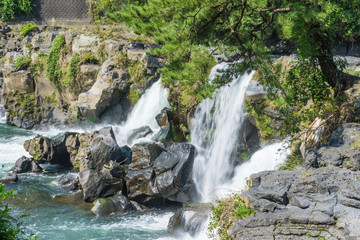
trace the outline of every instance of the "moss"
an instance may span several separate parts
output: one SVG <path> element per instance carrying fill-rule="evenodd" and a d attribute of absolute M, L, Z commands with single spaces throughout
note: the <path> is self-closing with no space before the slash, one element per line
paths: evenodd
<path fill-rule="evenodd" d="M 81 60 L 80 56 L 76 55 L 72 57 L 67 68 L 67 72 L 65 78 L 62 78 L 60 81 L 61 85 L 65 87 L 67 87 L 75 80 L 79 70 L 79 64 Z"/>
<path fill-rule="evenodd" d="M 21 56 L 16 60 L 15 65 L 17 69 L 26 69 L 29 65 L 30 67 L 31 62 L 31 58 L 23 56 Z"/>
<path fill-rule="evenodd" d="M 55 39 L 53 44 L 50 50 L 46 63 L 46 73 L 47 75 L 50 79 L 52 81 L 57 85 L 59 80 L 61 79 L 63 74 L 62 75 L 60 64 L 59 66 L 59 62 L 60 54 L 62 49 L 65 44 L 65 39 L 64 35 L 61 35 Z"/>
<path fill-rule="evenodd" d="M 24 26 L 20 31 L 20 36 L 23 36 L 28 35 L 26 34 L 35 28 L 37 28 L 37 25 L 35 24 L 28 24 Z"/>
<path fill-rule="evenodd" d="M 235 194 L 227 198 L 219 200 L 217 200 L 212 208 L 212 210 L 210 218 L 210 222 L 208 228 L 210 236 L 214 238 L 219 237 L 223 240 L 229 239 L 231 237 L 227 234 L 231 227 L 237 220 L 246 218 L 254 214 L 254 210 L 244 204 L 239 195 Z"/>
<path fill-rule="evenodd" d="M 130 89 L 129 96 L 128 94 L 128 99 L 130 102 L 131 106 L 133 106 L 138 102 L 139 98 L 138 90 L 136 89 Z"/>

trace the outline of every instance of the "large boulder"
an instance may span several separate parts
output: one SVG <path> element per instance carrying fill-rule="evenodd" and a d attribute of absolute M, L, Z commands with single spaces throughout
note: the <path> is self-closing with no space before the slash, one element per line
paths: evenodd
<path fill-rule="evenodd" d="M 60 177 L 58 181 L 58 184 L 63 187 L 71 191 L 78 190 L 80 186 L 79 185 L 79 177 L 77 173 L 69 173 Z"/>
<path fill-rule="evenodd" d="M 93 208 L 91 210 L 96 216 L 101 217 L 107 216 L 111 214 L 125 213 L 125 212 L 133 210 L 132 208 L 132 204 L 131 203 L 127 197 L 123 195 L 115 195 L 115 196 L 107 198 L 100 198 L 95 201 L 94 204 Z"/>
<path fill-rule="evenodd" d="M 0 179 L 0 183 L 5 184 L 10 184 L 14 183 L 18 181 L 18 175 L 17 177 L 16 173 L 7 173 L 5 176 Z"/>
<path fill-rule="evenodd" d="M 40 166 L 32 159 L 25 156 L 21 156 L 16 162 L 15 165 L 12 169 L 13 172 L 15 173 L 19 173 L 36 172 L 40 172 L 43 170 L 41 166 Z"/>
<path fill-rule="evenodd" d="M 120 162 L 126 159 L 117 143 L 112 127 L 106 127 L 99 130 L 88 133 L 87 132 L 80 134 L 73 135 L 73 136 L 66 139 L 65 145 L 68 152 L 70 156 L 70 160 L 76 171 L 81 171 L 91 169 L 95 170 L 100 171 L 106 163 L 108 165 L 111 161 Z"/>
<path fill-rule="evenodd" d="M 167 150 L 166 152 L 161 153 L 159 157 L 155 161 L 153 165 L 154 170 L 156 175 L 155 182 L 157 188 L 162 197 L 172 201 L 181 202 L 190 202 L 191 198 L 192 191 L 194 186 L 192 182 L 191 174 L 194 161 L 195 152 L 195 148 L 193 145 L 186 143 L 173 143 Z"/>
<path fill-rule="evenodd" d="M 258 81 L 252 80 L 251 80 L 246 90 L 245 95 L 245 100 L 243 100 L 250 104 L 255 103 L 257 103 L 262 101 L 265 100 L 266 94 L 267 94 L 264 88 Z"/>
<path fill-rule="evenodd" d="M 166 142 L 181 142 L 185 141 L 185 138 L 180 128 L 180 117 L 177 112 L 169 108 L 165 108 L 155 117 L 158 124 L 161 127 L 158 133 L 154 135 L 152 139 L 155 141 Z"/>
<path fill-rule="evenodd" d="M 79 173 L 79 180 L 81 187 L 83 191 L 83 200 L 87 202 L 91 202 L 99 198 L 104 198 L 112 196 L 120 192 L 122 192 L 124 183 L 122 179 L 108 178 L 104 176 L 99 172 L 94 170 L 84 170 Z"/>
<path fill-rule="evenodd" d="M 99 121 L 102 114 L 110 107 L 122 99 L 126 99 L 126 94 L 130 85 L 128 81 L 129 77 L 128 73 L 122 70 L 114 70 L 115 63 L 113 59 L 111 58 L 105 61 L 102 66 L 100 71 L 94 84 L 89 91 L 80 94 L 78 99 L 77 104 L 82 115 L 90 121 Z"/>
<path fill-rule="evenodd" d="M 37 163 L 43 163 L 47 162 L 51 164 L 57 164 L 65 167 L 69 167 L 72 165 L 70 161 L 70 156 L 65 145 L 66 140 L 70 137 L 74 137 L 77 133 L 65 133 L 52 139 L 38 135 L 32 139 L 25 141 L 24 146 L 25 150 L 32 156 Z"/>
<path fill-rule="evenodd" d="M 129 198 L 145 205 L 151 205 L 151 202 L 158 201 L 186 202 L 190 201 L 194 186 L 191 180 L 191 171 L 194 159 L 195 149 L 191 144 L 185 143 L 174 143 L 165 150 L 155 144 L 138 144 L 133 147 L 132 152 L 133 150 L 132 162 L 129 166 L 129 170 L 126 176 L 126 184 Z"/>

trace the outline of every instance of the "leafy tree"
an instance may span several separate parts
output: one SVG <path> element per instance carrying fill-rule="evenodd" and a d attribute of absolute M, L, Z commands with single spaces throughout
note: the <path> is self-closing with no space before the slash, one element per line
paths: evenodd
<path fill-rule="evenodd" d="M 297 104 L 304 106 L 310 101 L 319 103 L 330 96 L 338 97 L 354 82 L 355 77 L 343 73 L 344 63 L 334 61 L 332 48 L 336 40 L 345 40 L 354 41 L 360 34 L 360 0 L 289 0 L 285 1 L 275 0 L 164 0 L 149 0 L 147 1 L 132 1 L 121 10 L 107 15 L 110 19 L 127 23 L 137 33 L 153 38 L 157 43 L 162 45 L 162 49 L 153 52 L 166 56 L 167 61 L 165 67 L 161 72 L 163 81 L 174 93 L 173 86 L 181 86 L 180 96 L 187 96 L 195 96 L 195 103 L 210 95 L 214 87 L 207 82 L 207 73 L 213 64 L 203 64 L 211 61 L 210 49 L 223 51 L 227 53 L 236 51 L 240 54 L 233 60 L 244 59 L 227 70 L 225 77 L 214 82 L 215 86 L 219 87 L 231 80 L 230 76 L 241 74 L 246 71 L 258 69 L 269 74 L 260 79 L 261 83 L 282 96 L 288 107 L 287 113 Z M 273 60 L 268 57 L 270 51 L 263 42 L 274 35 L 297 45 L 299 62 L 287 80 L 285 86 L 268 71 Z M 305 94 L 311 97 L 306 99 Z M 302 87 L 301 91 L 297 92 Z"/>

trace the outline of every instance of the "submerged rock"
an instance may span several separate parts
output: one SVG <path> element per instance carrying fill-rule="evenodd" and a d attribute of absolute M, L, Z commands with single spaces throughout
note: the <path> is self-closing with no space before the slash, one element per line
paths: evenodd
<path fill-rule="evenodd" d="M 149 126 L 144 126 L 130 131 L 128 139 L 128 144 L 130 144 L 130 145 L 136 140 L 140 138 L 143 138 L 153 133 L 153 132 Z"/>

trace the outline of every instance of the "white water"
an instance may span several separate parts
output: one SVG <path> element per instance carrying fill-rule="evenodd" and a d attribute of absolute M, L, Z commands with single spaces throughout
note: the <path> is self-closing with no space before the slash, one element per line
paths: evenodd
<path fill-rule="evenodd" d="M 251 174 L 265 170 L 274 170 L 285 158 L 287 154 L 277 154 L 277 150 L 281 147 L 280 143 L 270 145 L 265 147 L 254 154 L 249 161 L 238 166 L 234 170 L 234 165 L 231 161 L 231 156 L 239 139 L 238 134 L 244 121 L 245 115 L 243 108 L 244 98 L 246 89 L 254 73 L 246 74 L 238 78 L 234 78 L 231 83 L 221 88 L 214 95 L 213 99 L 207 99 L 200 103 L 195 112 L 195 119 L 191 136 L 191 143 L 197 147 L 198 153 L 195 160 L 193 171 L 193 177 L 197 187 L 201 202 L 208 202 L 223 196 L 230 191 L 239 191 L 243 189 L 245 185 L 245 178 L 250 176 Z M 214 67 L 209 77 L 210 81 L 215 78 L 218 69 L 222 70 L 228 67 L 224 62 Z"/>
<path fill-rule="evenodd" d="M 119 126 L 115 126 L 116 135 L 117 141 L 119 145 L 123 145 L 127 144 L 127 140 L 129 136 L 129 131 L 145 126 L 149 126 L 155 134 L 160 128 L 155 119 L 156 115 L 160 113 L 162 109 L 166 107 L 170 108 L 170 105 L 167 99 L 168 95 L 168 89 L 163 88 L 161 85 L 161 78 L 149 88 L 140 98 L 138 102 L 127 118 L 126 122 Z"/>

